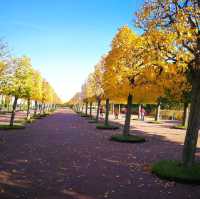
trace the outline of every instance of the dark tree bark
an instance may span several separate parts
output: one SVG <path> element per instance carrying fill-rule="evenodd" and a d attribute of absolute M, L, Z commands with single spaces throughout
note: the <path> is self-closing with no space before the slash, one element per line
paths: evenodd
<path fill-rule="evenodd" d="M 86 117 L 88 114 L 88 102 L 86 100 L 85 113 Z"/>
<path fill-rule="evenodd" d="M 43 115 L 44 113 L 45 115 L 45 109 L 46 107 L 45 102 L 42 106 Z"/>
<path fill-rule="evenodd" d="M 123 131 L 123 135 L 129 135 L 130 129 L 131 112 L 132 106 L 132 96 L 130 93 L 128 96 L 127 102 L 126 115 L 124 127 Z"/>
<path fill-rule="evenodd" d="M 112 107 L 112 114 L 115 115 L 115 104 L 113 102 Z"/>
<path fill-rule="evenodd" d="M 38 103 L 36 99 L 35 101 L 34 114 L 35 115 L 37 115 Z"/>
<path fill-rule="evenodd" d="M 10 126 L 13 126 L 14 122 L 16 109 L 17 105 L 18 97 L 15 96 L 14 99 L 12 111 L 10 121 Z"/>
<path fill-rule="evenodd" d="M 39 107 L 40 115 L 42 112 L 42 104 L 40 102 Z"/>
<path fill-rule="evenodd" d="M 188 127 L 186 133 L 182 158 L 184 166 L 189 167 L 190 167 L 193 165 L 195 158 L 196 147 L 198 138 L 198 134 L 200 126 L 200 71 L 197 70 L 196 73 L 193 74 L 192 81 L 192 98 L 190 111 L 189 118 Z"/>
<path fill-rule="evenodd" d="M 92 102 L 90 102 L 90 110 L 89 115 L 92 119 Z"/>
<path fill-rule="evenodd" d="M 109 112 L 110 108 L 109 99 L 108 97 L 106 100 L 106 109 L 105 120 L 105 124 L 104 122 L 105 126 L 107 126 L 109 125 Z"/>
<path fill-rule="evenodd" d="M 139 104 L 138 107 L 138 120 L 141 120 L 141 104 Z"/>
<path fill-rule="evenodd" d="M 184 109 L 182 122 L 182 126 L 188 127 L 186 126 L 188 126 L 189 114 L 189 103 L 185 102 L 184 105 Z"/>
<path fill-rule="evenodd" d="M 96 120 L 98 123 L 99 119 L 99 112 L 100 108 L 101 100 L 99 97 L 97 100 L 97 107 Z"/>
<path fill-rule="evenodd" d="M 27 102 L 27 118 L 25 119 L 30 120 L 30 99 L 28 99 Z"/>
<path fill-rule="evenodd" d="M 161 106 L 160 100 L 157 104 L 156 109 L 155 121 L 159 121 L 160 119 L 160 104 Z"/>

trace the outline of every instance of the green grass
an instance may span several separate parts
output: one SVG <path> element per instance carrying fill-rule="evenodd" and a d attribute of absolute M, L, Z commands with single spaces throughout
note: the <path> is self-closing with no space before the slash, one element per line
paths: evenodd
<path fill-rule="evenodd" d="M 174 160 L 163 160 L 156 163 L 152 166 L 152 173 L 156 174 L 159 177 L 163 179 L 168 179 L 166 180 L 174 181 L 182 183 L 196 184 L 200 184 L 200 164 L 195 164 L 190 168 L 185 168 L 181 163 L 181 162 Z"/>
<path fill-rule="evenodd" d="M 138 143 L 145 142 L 145 138 L 143 137 L 138 136 L 134 135 L 125 135 L 127 136 L 120 134 L 116 134 L 118 135 L 113 135 L 111 138 L 111 140 L 121 142 L 136 143 Z"/>
<path fill-rule="evenodd" d="M 32 117 L 34 119 L 41 119 L 50 115 L 49 113 L 45 113 L 43 114 L 38 114 Z"/>
<path fill-rule="evenodd" d="M 106 130 L 115 130 L 120 128 L 118 126 L 110 125 L 100 124 L 96 126 L 97 129 Z"/>
<path fill-rule="evenodd" d="M 180 129 L 184 130 L 188 128 L 187 127 L 182 125 L 176 125 L 178 126 L 173 126 L 174 129 Z"/>
<path fill-rule="evenodd" d="M 82 117 L 86 117 L 87 118 L 91 116 L 84 114 L 79 115 Z"/>
<path fill-rule="evenodd" d="M 148 123 L 155 124 L 162 124 L 162 122 L 160 121 L 148 121 Z"/>
<path fill-rule="evenodd" d="M 9 130 L 20 129 L 24 129 L 25 128 L 24 124 L 15 124 L 12 126 L 11 126 L 8 124 L 0 124 L 0 130 Z"/>
<path fill-rule="evenodd" d="M 26 118 L 25 122 L 28 123 L 33 123 L 36 119 L 34 117 L 30 117 L 32 118 L 28 120 Z"/>
<path fill-rule="evenodd" d="M 98 123 L 97 120 L 93 119 L 91 120 L 89 120 L 88 123 Z"/>

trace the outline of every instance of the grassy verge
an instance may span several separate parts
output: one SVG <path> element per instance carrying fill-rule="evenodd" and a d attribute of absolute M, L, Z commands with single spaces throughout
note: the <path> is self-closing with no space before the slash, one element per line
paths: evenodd
<path fill-rule="evenodd" d="M 176 125 L 178 126 L 173 126 L 174 129 L 180 129 L 184 130 L 188 128 L 187 127 L 182 125 Z"/>
<path fill-rule="evenodd" d="M 200 184 L 200 164 L 195 164 L 190 168 L 185 168 L 181 163 L 181 162 L 174 160 L 163 160 L 156 163 L 152 166 L 152 172 L 162 179 L 166 179 L 172 181 L 174 181 L 182 183 L 196 184 Z"/>
<path fill-rule="evenodd" d="M 34 119 L 41 119 L 50 115 L 50 113 L 45 113 L 43 114 L 39 114 L 32 117 Z"/>
<path fill-rule="evenodd" d="M 120 128 L 118 126 L 110 125 L 109 125 L 100 124 L 96 126 L 97 129 L 106 130 L 115 130 Z"/>
<path fill-rule="evenodd" d="M 0 130 L 9 130 L 20 129 L 24 129 L 25 127 L 25 125 L 23 124 L 15 124 L 12 126 L 11 126 L 8 124 L 0 124 Z"/>
<path fill-rule="evenodd" d="M 111 140 L 121 142 L 136 143 L 138 143 L 145 142 L 145 138 L 143 137 L 138 136 L 134 135 L 125 135 L 127 136 L 120 134 L 116 135 L 113 135 L 111 138 Z"/>
<path fill-rule="evenodd" d="M 98 123 L 97 120 L 93 119 L 91 120 L 89 120 L 88 123 Z"/>
<path fill-rule="evenodd" d="M 84 114 L 79 115 L 82 117 L 89 118 L 91 116 Z"/>
<path fill-rule="evenodd" d="M 162 122 L 160 121 L 148 121 L 148 123 L 155 124 L 162 124 Z"/>

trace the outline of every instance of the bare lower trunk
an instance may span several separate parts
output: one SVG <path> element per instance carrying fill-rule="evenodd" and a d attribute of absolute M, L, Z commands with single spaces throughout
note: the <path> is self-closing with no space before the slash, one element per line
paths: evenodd
<path fill-rule="evenodd" d="M 86 102 L 85 113 L 86 117 L 88 114 L 88 102 Z"/>
<path fill-rule="evenodd" d="M 138 120 L 141 120 L 142 116 L 141 118 L 141 104 L 139 104 L 138 107 Z"/>
<path fill-rule="evenodd" d="M 40 115 L 42 112 L 42 104 L 40 102 L 39 107 Z"/>
<path fill-rule="evenodd" d="M 123 135 L 129 135 L 130 129 L 131 112 L 132 106 L 132 95 L 130 94 L 128 95 L 127 104 L 126 115 L 124 127 L 123 131 Z"/>
<path fill-rule="evenodd" d="M 34 114 L 35 115 L 37 115 L 38 103 L 39 102 L 35 101 Z"/>
<path fill-rule="evenodd" d="M 112 107 L 112 114 L 115 115 L 115 104 L 113 102 Z"/>
<path fill-rule="evenodd" d="M 184 110 L 183 115 L 182 126 L 188 126 L 189 114 L 189 103 L 185 102 L 187 103 L 184 103 Z"/>
<path fill-rule="evenodd" d="M 28 99 L 27 102 L 27 120 L 30 120 L 30 99 Z"/>
<path fill-rule="evenodd" d="M 43 104 L 42 107 L 43 114 L 45 114 L 45 104 Z"/>
<path fill-rule="evenodd" d="M 89 116 L 92 117 L 92 102 L 90 102 L 90 111 Z"/>
<path fill-rule="evenodd" d="M 198 134 L 200 125 L 200 80 L 200 72 L 198 73 L 197 71 L 197 73 L 193 79 L 192 82 L 192 97 L 190 113 L 189 118 L 188 126 L 185 139 L 182 159 L 183 161 L 184 166 L 189 167 L 190 167 L 193 165 L 195 158 L 196 147 L 198 138 Z"/>
<path fill-rule="evenodd" d="M 98 123 L 99 119 L 99 113 L 101 100 L 99 98 L 97 101 L 97 104 L 98 102 L 97 107 L 96 120 Z"/>
<path fill-rule="evenodd" d="M 15 117 L 15 115 L 17 104 L 18 97 L 15 96 L 14 100 L 13 105 L 11 116 L 10 121 L 10 126 L 13 126 Z"/>
<path fill-rule="evenodd" d="M 121 104 L 119 104 L 119 115 L 121 115 Z"/>
<path fill-rule="evenodd" d="M 105 124 L 104 122 L 105 126 L 108 126 L 109 124 L 108 120 L 109 118 L 109 108 L 110 110 L 109 98 L 107 98 L 106 101 L 106 109 L 105 122 Z"/>
<path fill-rule="evenodd" d="M 159 121 L 160 119 L 160 102 L 158 102 L 156 109 L 155 121 Z"/>

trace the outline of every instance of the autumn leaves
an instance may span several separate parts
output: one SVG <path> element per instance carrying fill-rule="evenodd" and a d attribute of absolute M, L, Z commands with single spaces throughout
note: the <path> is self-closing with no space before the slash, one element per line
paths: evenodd
<path fill-rule="evenodd" d="M 1 95 L 9 96 L 13 98 L 13 102 L 12 111 L 10 122 L 10 126 L 14 125 L 15 114 L 17 106 L 19 99 L 27 99 L 27 120 L 30 120 L 30 106 L 32 101 L 35 101 L 34 114 L 35 116 L 38 112 L 42 113 L 46 110 L 51 110 L 49 109 L 54 108 L 55 104 L 60 103 L 60 100 L 54 90 L 48 82 L 44 79 L 42 77 L 39 72 L 32 67 L 30 58 L 24 56 L 19 58 L 9 58 L 1 62 L 1 63 L 0 86 L 1 91 Z"/>
<path fill-rule="evenodd" d="M 82 92 L 74 97 L 71 102 L 76 102 L 75 104 L 85 101 L 90 102 L 99 101 L 108 99 L 114 103 L 119 103 L 127 101 L 127 108 L 124 129 L 124 134 L 129 135 L 130 117 L 131 111 L 129 110 L 132 103 L 155 103 L 159 104 L 163 98 L 174 100 L 181 102 L 187 105 L 191 102 L 191 108 L 187 131 L 184 145 L 183 156 L 183 162 L 184 166 L 189 167 L 194 163 L 197 139 L 199 130 L 200 116 L 200 96 L 199 92 L 200 86 L 200 43 L 199 39 L 200 33 L 199 19 L 200 7 L 198 1 L 147 1 L 143 7 L 136 15 L 137 18 L 135 24 L 138 28 L 142 29 L 142 35 L 137 35 L 127 26 L 121 27 L 112 41 L 111 50 L 102 57 L 100 62 L 95 67 L 94 72 L 89 75 L 88 79 L 83 86 Z"/>

